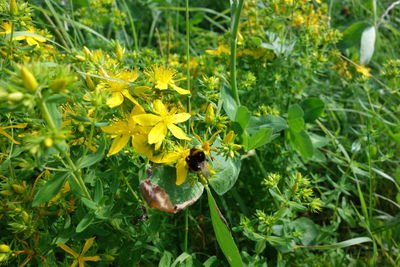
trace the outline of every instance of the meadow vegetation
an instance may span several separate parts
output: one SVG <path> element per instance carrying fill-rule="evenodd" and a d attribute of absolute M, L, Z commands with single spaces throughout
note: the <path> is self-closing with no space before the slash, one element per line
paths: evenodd
<path fill-rule="evenodd" d="M 399 266 L 400 261 L 400 1 L 350 0 L 233 0 L 229 1 L 167 0 L 0 0 L 0 265 L 13 266 L 304 266 Z"/>

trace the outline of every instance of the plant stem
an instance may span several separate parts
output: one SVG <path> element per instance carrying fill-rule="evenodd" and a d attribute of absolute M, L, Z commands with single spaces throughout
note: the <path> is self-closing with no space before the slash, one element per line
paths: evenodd
<path fill-rule="evenodd" d="M 185 2 L 186 6 L 185 8 L 186 28 L 186 41 L 185 45 L 186 55 L 186 70 L 187 90 L 191 91 L 190 90 L 191 83 L 190 78 L 190 48 L 189 44 L 190 38 L 190 34 L 189 13 L 189 0 L 186 0 Z M 184 218 L 185 222 L 184 235 L 184 251 L 187 252 L 188 250 L 188 235 L 189 227 L 188 222 L 189 212 L 189 208 L 186 208 Z M 187 98 L 187 105 L 186 109 L 189 114 L 191 109 L 191 105 L 190 103 L 191 99 L 190 94 Z M 187 125 L 187 131 L 190 132 L 190 120 L 188 120 Z"/>
<path fill-rule="evenodd" d="M 186 55 L 186 72 L 187 90 L 191 91 L 190 90 L 191 85 L 190 74 L 190 43 L 189 45 L 190 37 L 190 33 L 189 14 L 189 0 L 186 0 L 185 16 L 186 18 L 186 41 L 185 45 Z M 191 107 L 190 101 L 191 99 L 190 94 L 187 99 L 187 112 L 190 113 Z M 190 123 L 188 119 L 188 126 L 187 124 L 188 132 L 190 132 Z"/>
<path fill-rule="evenodd" d="M 55 147 L 66 160 L 69 167 L 72 171 L 73 172 L 73 176 L 76 182 L 85 196 L 86 198 L 91 199 L 91 197 L 85 185 L 80 172 L 77 168 L 72 160 L 68 154 L 61 148 L 56 144 Z M 39 107 L 41 111 L 43 117 L 46 122 L 49 126 L 50 128 L 53 132 L 57 132 L 58 130 L 55 123 L 52 118 L 45 102 L 43 98 L 39 96 Z"/>
<path fill-rule="evenodd" d="M 231 55 L 230 53 L 231 61 L 231 86 L 234 98 L 237 105 L 240 106 L 240 101 L 238 93 L 237 84 L 236 56 L 237 42 L 237 36 L 240 17 L 242 8 L 243 10 L 244 0 L 239 0 L 238 4 L 234 6 L 233 14 L 233 18 L 233 22 L 231 22 L 231 39 L 230 37 L 231 45 Z"/>

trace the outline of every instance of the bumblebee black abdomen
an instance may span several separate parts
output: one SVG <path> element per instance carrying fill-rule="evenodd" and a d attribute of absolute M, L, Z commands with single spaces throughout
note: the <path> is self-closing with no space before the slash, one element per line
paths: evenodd
<path fill-rule="evenodd" d="M 196 172 L 197 172 L 201 171 L 204 165 L 205 160 L 206 162 L 206 157 L 204 152 L 200 149 L 196 148 L 192 148 L 190 151 L 190 155 L 186 158 L 186 161 L 190 170 Z"/>

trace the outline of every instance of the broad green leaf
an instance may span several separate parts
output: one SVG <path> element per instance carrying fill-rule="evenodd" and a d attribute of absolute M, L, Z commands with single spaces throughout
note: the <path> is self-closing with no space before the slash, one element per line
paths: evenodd
<path fill-rule="evenodd" d="M 254 135 L 250 136 L 248 143 L 247 150 L 248 151 L 249 150 L 258 148 L 268 143 L 272 140 L 272 129 L 270 128 L 263 128 L 256 132 Z"/>
<path fill-rule="evenodd" d="M 182 254 L 178 256 L 174 262 L 169 266 L 173 267 L 178 266 L 182 266 L 177 264 L 181 264 L 186 261 L 192 259 L 192 256 L 186 252 L 183 252 Z"/>
<path fill-rule="evenodd" d="M 36 206 L 40 204 L 44 203 L 52 199 L 61 189 L 70 174 L 71 173 L 65 172 L 56 172 L 50 179 L 46 184 L 41 187 L 34 197 L 32 202 L 32 206 Z"/>
<path fill-rule="evenodd" d="M 376 36 L 376 27 L 372 26 L 367 28 L 363 31 L 361 38 L 360 53 L 360 64 L 368 64 L 373 55 L 375 46 Z"/>
<path fill-rule="evenodd" d="M 286 122 L 283 118 L 277 116 L 269 115 L 264 115 L 260 117 L 255 116 L 251 116 L 249 122 L 247 129 L 246 129 L 249 134 L 253 134 L 260 130 L 261 129 L 265 128 L 269 128 L 273 129 L 273 133 L 275 133 L 287 128 L 288 126 Z"/>
<path fill-rule="evenodd" d="M 235 121 L 235 117 L 237 112 L 238 107 L 228 87 L 224 84 L 223 85 L 221 88 L 221 96 L 223 100 L 223 107 L 227 115 L 231 121 Z"/>
<path fill-rule="evenodd" d="M 295 150 L 297 150 L 302 156 L 305 160 L 309 159 L 313 156 L 314 150 L 311 140 L 307 133 L 303 130 L 298 133 L 293 131 L 289 130 L 289 137 L 291 144 Z"/>
<path fill-rule="evenodd" d="M 235 121 L 239 123 L 242 128 L 242 130 L 245 130 L 249 122 L 250 117 L 250 113 L 246 107 L 245 106 L 241 106 L 237 109 L 235 117 Z"/>
<path fill-rule="evenodd" d="M 304 128 L 305 124 L 303 116 L 304 116 L 304 113 L 300 105 L 296 104 L 291 106 L 290 105 L 288 112 L 288 123 L 290 130 L 297 133 L 301 132 Z"/>
<path fill-rule="evenodd" d="M 302 233 L 302 234 L 299 238 L 301 242 L 302 245 L 312 245 L 316 242 L 315 241 L 318 236 L 318 230 L 314 222 L 310 219 L 305 217 L 301 217 L 292 222 L 291 225 L 294 227 L 295 231 Z"/>
<path fill-rule="evenodd" d="M 307 248 L 318 249 L 323 249 L 321 250 L 330 249 L 336 249 L 343 248 L 356 245 L 367 242 L 373 242 L 371 238 L 367 237 L 357 237 L 359 238 L 354 238 L 344 241 L 336 243 L 330 245 L 312 246 L 307 246 Z"/>
<path fill-rule="evenodd" d="M 325 105 L 323 101 L 317 98 L 308 98 L 300 104 L 304 112 L 304 120 L 309 123 L 315 121 L 322 113 L 324 109 Z"/>
<path fill-rule="evenodd" d="M 212 223 L 216 237 L 216 238 L 221 249 L 228 261 L 231 267 L 243 267 L 244 265 L 242 261 L 241 256 L 233 238 L 230 231 L 227 226 L 224 222 L 221 217 L 222 215 L 216 203 L 208 186 L 206 188 Z"/>
<path fill-rule="evenodd" d="M 87 118 L 83 117 L 74 115 L 75 114 L 68 113 L 68 115 L 74 119 L 74 120 L 82 122 L 88 123 L 92 122 Z"/>
<path fill-rule="evenodd" d="M 105 141 L 101 139 L 100 144 L 95 153 L 92 153 L 83 157 L 79 159 L 76 165 L 77 165 L 77 168 L 85 168 L 91 166 L 96 163 L 100 161 L 104 156 L 105 150 Z"/>
<path fill-rule="evenodd" d="M 171 265 L 172 258 L 172 254 L 170 252 L 166 251 L 164 251 L 163 255 L 160 260 L 158 267 L 170 267 Z"/>
<path fill-rule="evenodd" d="M 240 173 L 241 163 L 240 159 L 233 159 L 229 158 L 227 159 L 219 155 L 214 154 L 215 160 L 212 161 L 212 166 L 216 173 L 216 174 L 209 178 L 209 182 L 212 187 L 217 193 L 219 195 L 223 195 L 233 187 L 237 180 L 239 173 Z"/>
<path fill-rule="evenodd" d="M 83 231 L 88 227 L 90 226 L 94 219 L 94 214 L 90 212 L 91 213 L 87 213 L 84 218 L 80 221 L 76 228 L 76 232 L 79 233 Z"/>
<path fill-rule="evenodd" d="M 83 197 L 81 199 L 84 205 L 90 209 L 95 210 L 97 209 L 97 203 L 93 201 Z"/>
<path fill-rule="evenodd" d="M 176 169 L 168 166 L 160 167 L 154 168 L 153 173 L 150 179 L 152 183 L 159 186 L 164 189 L 167 194 L 168 194 L 173 205 L 181 204 L 187 201 L 190 201 L 199 197 L 200 197 L 204 190 L 204 186 L 199 182 L 192 184 L 188 178 L 183 184 L 178 186 L 175 184 L 176 180 Z"/>
<path fill-rule="evenodd" d="M 212 256 L 206 260 L 203 264 L 204 267 L 209 267 L 213 266 L 213 264 L 217 262 L 217 258 L 216 256 Z"/>
<path fill-rule="evenodd" d="M 350 26 L 343 32 L 343 36 L 342 40 L 338 43 L 338 46 L 343 49 L 349 48 L 355 46 L 359 47 L 358 46 L 360 45 L 361 37 L 362 34 L 365 29 L 371 26 L 369 23 L 365 22 L 356 22 Z"/>

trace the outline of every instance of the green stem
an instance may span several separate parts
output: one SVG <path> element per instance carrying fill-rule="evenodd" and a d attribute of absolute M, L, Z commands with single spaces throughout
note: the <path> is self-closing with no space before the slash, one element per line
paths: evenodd
<path fill-rule="evenodd" d="M 186 50 L 186 64 L 187 62 L 186 70 L 187 90 L 191 91 L 190 90 L 191 85 L 190 74 L 190 43 L 189 45 L 190 37 L 190 33 L 189 14 L 189 0 L 186 0 L 185 16 L 186 18 L 186 42 L 185 46 Z M 190 113 L 191 107 L 191 106 L 190 102 L 191 98 L 189 94 L 187 101 L 187 112 Z M 190 124 L 189 119 L 187 123 L 188 132 L 190 132 Z"/>
<path fill-rule="evenodd" d="M 78 185 L 82 191 L 86 198 L 91 199 L 91 197 L 85 185 L 80 172 L 77 168 L 72 160 L 68 154 L 61 148 L 57 145 L 55 145 L 55 147 L 66 160 L 69 167 L 73 172 L 73 176 Z M 43 117 L 46 122 L 49 126 L 52 131 L 55 132 L 58 130 L 52 118 L 45 102 L 43 98 L 40 97 L 38 103 L 39 101 L 39 107 L 41 111 Z"/>
<path fill-rule="evenodd" d="M 237 84 L 237 72 L 236 67 L 237 61 L 236 61 L 237 39 L 237 35 L 241 12 L 243 8 L 244 2 L 244 0 L 239 0 L 238 4 L 234 6 L 233 15 L 233 23 L 231 23 L 231 39 L 230 37 L 231 45 L 231 55 L 230 53 L 231 61 L 231 86 L 234 98 L 237 105 L 240 106 L 240 101 L 238 93 Z"/>
<path fill-rule="evenodd" d="M 134 46 L 136 51 L 138 51 L 139 50 L 138 41 L 136 30 L 135 24 L 131 13 L 129 9 L 128 5 L 127 5 L 125 0 L 123 0 L 123 4 L 128 13 L 129 22 L 131 26 L 133 39 L 134 41 Z"/>
<path fill-rule="evenodd" d="M 123 176 L 123 180 L 124 179 L 126 185 L 131 193 L 138 202 L 138 203 L 143 204 L 142 201 L 135 191 L 133 189 L 129 183 L 127 177 Z"/>
<path fill-rule="evenodd" d="M 185 14 L 186 22 L 186 41 L 185 45 L 186 51 L 186 70 L 187 90 L 191 91 L 190 90 L 191 83 L 190 78 L 190 48 L 189 44 L 190 38 L 190 34 L 189 13 L 189 0 L 186 0 Z M 185 217 L 184 239 L 184 251 L 187 252 L 188 250 L 188 237 L 189 227 L 188 222 L 189 212 L 189 208 L 186 208 L 184 217 Z M 190 113 L 191 107 L 190 101 L 191 99 L 190 94 L 187 99 L 187 112 Z M 188 120 L 187 125 L 187 131 L 190 132 L 190 120 Z"/>

